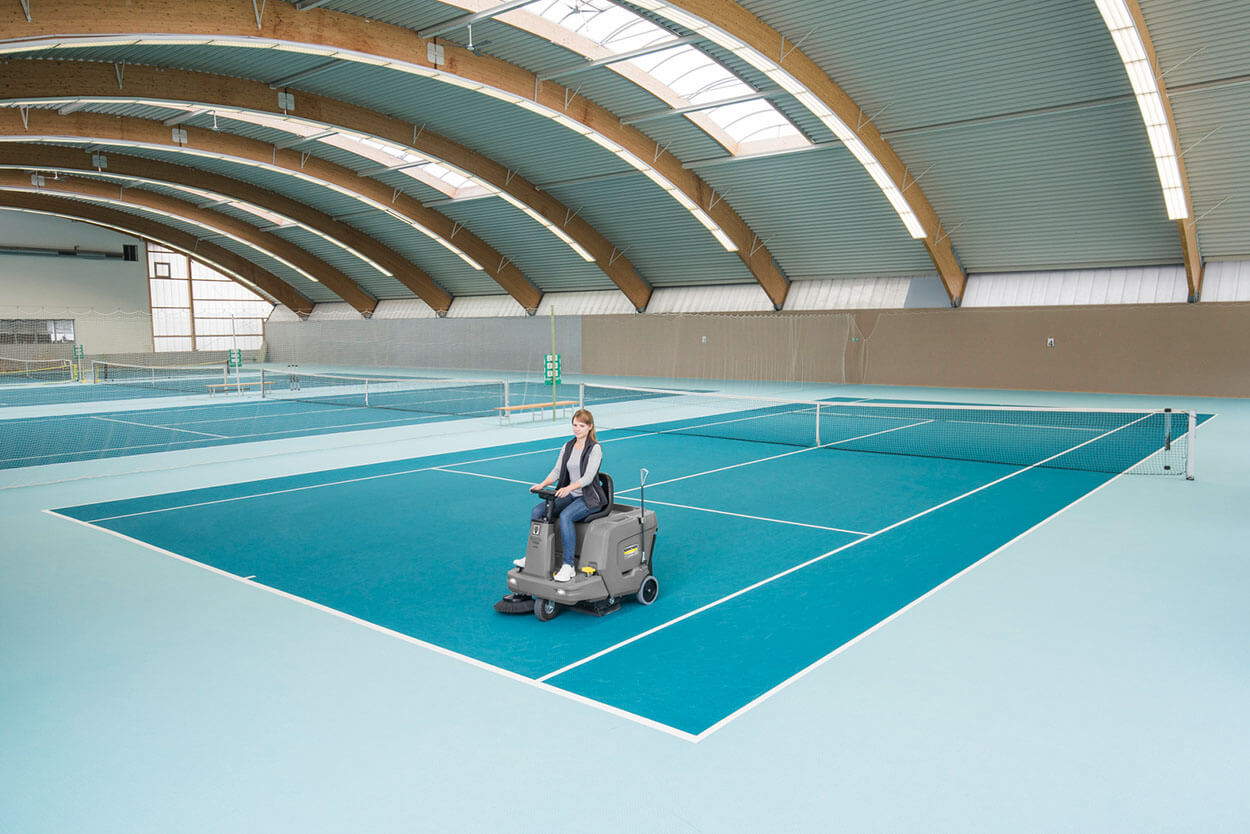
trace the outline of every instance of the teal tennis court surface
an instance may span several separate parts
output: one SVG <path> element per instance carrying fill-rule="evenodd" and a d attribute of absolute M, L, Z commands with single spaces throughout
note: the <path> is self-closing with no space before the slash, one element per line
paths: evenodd
<path fill-rule="evenodd" d="M 1183 448 L 1172 448 L 1184 415 L 1104 412 L 1072 418 L 1035 410 L 963 409 L 935 420 L 935 412 L 917 404 L 828 402 L 786 407 L 743 402 L 714 416 L 674 418 L 656 396 L 639 426 L 604 430 L 605 468 L 617 479 L 618 503 L 636 502 L 638 469 L 649 468 L 646 503 L 660 515 L 655 560 L 660 596 L 649 608 L 633 603 L 602 619 L 570 611 L 548 623 L 493 612 L 510 563 L 524 548 L 530 484 L 548 470 L 560 440 L 541 440 L 287 477 L 62 508 L 54 512 L 550 688 L 695 740 L 706 735 L 1123 471 L 1163 471 Z M 624 412 L 607 407 L 600 425 L 621 425 Z M 824 432 L 816 444 L 805 438 L 807 432 Z"/>

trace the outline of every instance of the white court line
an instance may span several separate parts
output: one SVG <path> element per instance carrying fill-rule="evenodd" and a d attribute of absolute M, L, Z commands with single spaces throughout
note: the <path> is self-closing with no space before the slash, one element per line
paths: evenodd
<path fill-rule="evenodd" d="M 87 419 L 113 422 L 136 426 L 173 431 L 183 432 L 221 439 L 226 439 L 227 435 L 223 435 L 178 428 L 172 426 L 156 425 L 95 415 L 89 415 Z"/>
<path fill-rule="evenodd" d="M 660 731 L 678 738 L 696 743 L 760 703 L 836 655 L 922 600 L 967 572 L 1049 519 L 1045 520 L 967 568 L 902 609 L 813 664 L 775 687 L 697 735 L 694 735 L 655 721 L 585 697 L 545 683 L 548 679 L 562 671 L 573 667 L 569 666 L 543 676 L 535 680 L 483 662 L 473 658 L 383 627 L 279 590 L 243 579 L 213 567 L 106 528 L 97 526 L 91 522 L 74 519 L 49 509 L 44 512 L 105 532 L 154 551 L 236 580 L 325 612 L 381 633 L 390 635 L 412 644 L 427 648 L 437 653 L 460 660 L 471 665 L 493 672 L 509 679 L 518 681 L 558 695 L 569 700 L 587 705 L 605 712 Z M 769 579 L 731 595 L 725 600 L 739 595 L 779 577 L 798 570 L 857 544 L 863 541 L 949 504 L 1041 465 L 1054 458 L 1100 439 L 1101 435 L 1050 458 L 1045 459 L 1025 468 L 936 506 L 849 544 L 843 547 L 817 557 Z M 640 634 L 615 646 L 579 661 L 578 665 L 641 638 L 719 603 L 718 601 Z M 482 459 L 482 461 L 503 459 L 523 456 L 553 450 L 535 450 L 531 451 Z M 345 480 L 337 483 L 347 483 L 358 480 L 366 480 L 404 473 L 385 473 L 387 474 Z M 626 438 L 613 438 L 613 440 L 624 440 L 647 435 L 634 435 Z M 319 484 L 295 489 L 313 488 L 330 484 Z M 1105 436 L 1128 426 L 1123 426 L 1108 432 Z M 282 490 L 267 494 L 275 494 L 296 490 Z M 426 471 L 423 469 L 415 469 L 408 472 Z M 1125 473 L 1121 473 L 1108 481 L 1114 480 Z M 202 503 L 208 504 L 221 502 L 215 501 Z M 135 513 L 129 515 L 141 515 L 147 513 Z M 155 510 L 147 512 L 160 512 L 165 510 Z M 1107 486 L 1105 482 L 1098 489 Z M 243 496 L 243 498 L 259 496 Z M 1077 501 L 1083 500 L 1088 494 Z M 1151 456 L 1157 453 L 1152 451 Z"/>
<path fill-rule="evenodd" d="M 114 516 L 91 519 L 89 523 L 93 523 L 118 519 L 245 500 L 333 486 L 338 486 L 353 483 L 436 470 L 439 466 L 428 466 L 392 472 L 362 476 L 321 483 L 262 492 L 141 511 Z M 557 451 L 554 449 L 544 449 L 490 457 L 461 462 L 455 465 L 471 464 L 519 457 L 544 452 Z M 283 476 L 286 478 L 299 476 Z"/>
<path fill-rule="evenodd" d="M 523 485 L 532 485 L 533 481 L 525 481 L 517 479 L 500 476 L 490 475 L 482 473 L 470 472 L 448 468 L 440 466 L 431 467 L 431 470 L 444 472 L 452 474 L 457 474 L 469 476 L 479 477 Z"/>
<path fill-rule="evenodd" d="M 930 423 L 931 419 L 853 437 L 815 446 L 806 447 L 775 455 L 682 476 L 663 481 L 656 482 L 650 486 L 660 486 L 695 477 L 722 472 L 732 469 L 812 451 L 854 441 Z M 632 487 L 622 492 L 633 492 L 638 487 Z"/>
<path fill-rule="evenodd" d="M 542 682 L 429 642 L 384 627 L 338 610 L 228 572 L 107 528 L 97 526 L 89 522 L 63 515 L 51 509 L 44 509 L 45 513 L 98 531 L 102 531 L 121 539 L 210 572 L 326 613 L 382 634 L 387 635 L 497 675 L 585 705 L 690 742 L 697 740 L 694 735 L 647 718 Z"/>
<path fill-rule="evenodd" d="M 653 500 L 648 503 L 741 518 L 823 530 L 846 533 L 857 535 L 866 535 L 865 532 L 846 529 L 758 516 L 660 501 Z M 525 485 L 531 482 L 480 473 L 462 471 L 441 467 L 432 467 L 437 471 L 496 480 Z"/>
<path fill-rule="evenodd" d="M 1038 522 L 900 609 L 780 683 L 776 685 L 698 734 L 695 740 L 699 741 L 715 732 L 840 654 L 984 563 L 1016 542 L 1127 474 L 1147 460 L 1165 450 L 1161 449 L 1150 453 L 1130 467 L 1110 478 L 1102 484 Z"/>
<path fill-rule="evenodd" d="M 390 424 L 416 425 L 422 422 L 436 420 L 436 416 L 427 417 L 399 418 L 389 420 L 309 427 L 288 430 L 234 435 L 213 435 L 201 432 L 192 432 L 214 438 L 250 442 L 253 437 L 261 440 L 278 439 L 279 435 L 303 433 L 299 436 L 313 436 L 324 433 L 330 429 L 346 428 L 367 430 Z M 79 450 L 0 459 L 4 463 L 28 460 L 42 460 L 53 463 L 52 458 L 72 457 L 80 455 L 108 452 L 129 451 L 167 446 L 171 442 L 183 443 L 208 442 L 196 440 L 187 440 Z M 93 419 L 111 419 L 87 415 L 81 415 Z M 165 426 L 150 426 L 154 428 L 172 428 Z M 60 419 L 53 417 L 32 419 Z M 181 448 L 169 451 L 182 451 Z"/>
<path fill-rule="evenodd" d="M 1019 469 L 990 482 L 878 530 L 852 542 L 813 558 L 751 585 L 624 640 L 572 663 L 541 676 L 538 680 L 546 681 L 639 640 L 765 585 L 770 584 L 788 575 L 908 523 L 1031 470 L 1048 462 L 1132 425 L 1150 415 L 1146 415 L 1136 421 L 1117 428 L 1023 468 Z"/>
<path fill-rule="evenodd" d="M 647 501 L 648 504 L 654 504 L 747 519 L 776 523 L 851 534 L 861 536 L 867 536 L 866 532 L 826 526 L 751 515 L 702 507 L 698 507 L 661 501 L 652 499 Z"/>

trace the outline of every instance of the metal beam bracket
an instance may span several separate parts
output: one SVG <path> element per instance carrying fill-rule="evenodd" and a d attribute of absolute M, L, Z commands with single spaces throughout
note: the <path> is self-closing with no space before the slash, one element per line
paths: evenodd
<path fill-rule="evenodd" d="M 804 41 L 820 27 L 814 27 L 796 41 L 793 41 L 789 49 L 786 48 L 786 40 L 783 34 L 781 40 L 781 44 L 778 64 L 783 63 L 790 53 L 798 49 L 802 43 Z"/>
<path fill-rule="evenodd" d="M 933 163 L 918 175 L 912 176 L 910 182 L 908 182 L 909 172 L 905 167 L 903 178 L 903 183 L 902 192 L 906 192 L 911 186 L 919 182 L 922 177 L 935 167 L 936 163 Z"/>
<path fill-rule="evenodd" d="M 856 133 L 858 133 L 865 123 L 874 121 L 880 115 L 889 107 L 892 102 L 888 102 L 872 115 L 866 118 L 864 116 L 863 108 L 859 108 L 858 122 L 856 129 Z"/>
<path fill-rule="evenodd" d="M 939 233 L 934 242 L 934 245 L 941 245 L 945 240 L 949 239 L 951 235 L 964 225 L 965 225 L 966 221 L 962 221 L 954 227 L 948 230 L 943 226 L 939 224 Z"/>
<path fill-rule="evenodd" d="M 623 249 L 614 246 L 608 260 L 608 265 L 612 266 L 621 256 L 622 258 L 631 246 L 627 246 Z"/>
<path fill-rule="evenodd" d="M 125 63 L 123 62 L 116 62 L 113 64 L 119 90 L 123 88 L 123 82 Z"/>
<path fill-rule="evenodd" d="M 1220 207 L 1232 197 L 1228 195 L 1200 215 L 1187 221 L 1187 225 L 1191 227 L 1196 225 L 1200 221 Z"/>
<path fill-rule="evenodd" d="M 22 8 L 25 18 L 27 22 L 32 22 L 32 19 L 30 11 L 29 0 L 20 0 L 20 4 Z"/>

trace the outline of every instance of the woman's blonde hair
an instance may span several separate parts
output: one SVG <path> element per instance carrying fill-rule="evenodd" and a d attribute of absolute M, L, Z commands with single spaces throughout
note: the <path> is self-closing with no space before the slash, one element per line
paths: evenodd
<path fill-rule="evenodd" d="M 583 408 L 576 410 L 572 416 L 571 421 L 581 421 L 589 426 L 588 438 L 593 442 L 597 442 L 595 431 L 595 425 L 594 418 L 590 411 Z"/>

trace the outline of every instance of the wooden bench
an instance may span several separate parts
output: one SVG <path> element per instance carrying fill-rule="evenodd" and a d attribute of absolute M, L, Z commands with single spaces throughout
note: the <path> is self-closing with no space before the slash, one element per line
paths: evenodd
<path fill-rule="evenodd" d="M 578 405 L 577 401 L 566 401 L 532 403 L 495 407 L 495 411 L 499 412 L 501 422 L 509 422 L 513 413 L 527 412 L 531 413 L 531 418 L 536 419 L 543 409 L 567 409 Z"/>
<path fill-rule="evenodd" d="M 249 381 L 222 383 L 211 383 L 205 384 L 209 394 L 213 395 L 219 391 L 229 392 L 232 389 L 238 390 L 250 388 L 257 388 L 263 385 L 265 389 L 277 383 L 271 380 L 256 381 Z"/>

